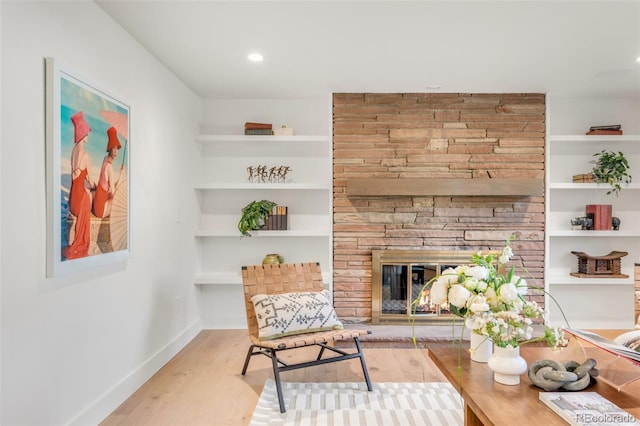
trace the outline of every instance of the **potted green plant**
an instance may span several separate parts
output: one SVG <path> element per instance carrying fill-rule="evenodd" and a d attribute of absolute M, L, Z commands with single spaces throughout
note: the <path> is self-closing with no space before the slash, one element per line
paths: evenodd
<path fill-rule="evenodd" d="M 276 205 L 277 203 L 267 200 L 261 200 L 259 201 L 253 201 L 243 208 L 241 217 L 238 223 L 238 228 L 243 236 L 251 236 L 250 231 L 260 229 L 266 223 L 266 219 Z"/>
<path fill-rule="evenodd" d="M 615 193 L 616 197 L 621 189 L 621 183 L 631 183 L 632 177 L 629 173 L 630 169 L 628 161 L 622 152 L 604 150 L 592 156 L 597 157 L 592 173 L 596 182 L 601 183 L 608 183 L 611 187 L 607 194 Z"/>

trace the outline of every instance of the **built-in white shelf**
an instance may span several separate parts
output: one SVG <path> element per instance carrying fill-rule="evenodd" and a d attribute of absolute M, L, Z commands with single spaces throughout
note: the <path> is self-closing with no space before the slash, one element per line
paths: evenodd
<path fill-rule="evenodd" d="M 200 149 L 200 169 L 194 187 L 199 201 L 200 211 L 194 235 L 199 251 L 202 273 L 193 278 L 197 286 L 213 286 L 210 290 L 218 292 L 234 291 L 216 286 L 238 286 L 242 284 L 241 265 L 260 263 L 266 253 L 280 253 L 290 262 L 319 261 L 327 274 L 322 277 L 330 288 L 332 280 L 331 268 L 332 250 L 332 197 L 333 193 L 331 135 L 303 135 L 281 136 L 257 135 L 221 135 L 203 134 L 195 137 Z M 251 237 L 243 237 L 237 227 L 242 208 L 252 201 L 266 199 L 288 207 L 288 230 L 261 230 L 251 231 Z M 249 178 L 250 168 L 260 165 L 268 168 L 286 166 L 290 167 L 284 182 L 251 182 Z"/>
<path fill-rule="evenodd" d="M 254 183 L 248 182 L 244 183 L 240 182 L 202 182 L 197 184 L 193 187 L 197 190 L 265 190 L 269 189 L 282 190 L 325 190 L 330 189 L 329 185 L 316 183 Z"/>
<path fill-rule="evenodd" d="M 595 230 L 562 230 L 550 229 L 547 234 L 551 237 L 567 237 L 590 238 L 624 237 L 640 237 L 640 233 L 636 230 L 621 230 L 617 231 Z"/>
<path fill-rule="evenodd" d="M 634 142 L 640 140 L 640 135 L 550 135 L 549 140 L 555 143 L 558 142 L 564 142 L 569 143 L 574 142 L 582 145 L 586 142 L 588 143 L 617 142 Z"/>
<path fill-rule="evenodd" d="M 243 237 L 237 229 L 235 230 L 197 230 L 194 232 L 194 236 L 203 238 L 210 237 L 227 237 L 250 238 L 257 237 L 261 238 L 282 237 L 326 237 L 330 235 L 329 229 L 318 229 L 296 230 L 280 230 L 258 231 L 251 231 L 251 237 Z"/>
<path fill-rule="evenodd" d="M 552 182 L 548 185 L 550 189 L 585 190 L 600 190 L 607 191 L 611 189 L 611 185 L 604 183 L 581 183 L 559 182 Z M 621 192 L 627 189 L 640 189 L 640 183 L 632 183 L 628 184 L 621 184 Z M 615 194 L 613 197 L 615 198 Z"/>
<path fill-rule="evenodd" d="M 572 182 L 573 176 L 590 173 L 595 164 L 597 154 L 604 150 L 624 153 L 629 163 L 634 179 L 640 163 L 640 135 L 615 135 L 551 134 L 551 121 L 555 119 L 552 106 L 547 112 L 546 169 L 546 219 L 545 288 L 548 292 L 545 298 L 545 305 L 553 324 L 564 324 L 564 319 L 555 305 L 554 300 L 558 302 L 573 327 L 602 328 L 629 328 L 633 322 L 633 309 L 634 263 L 640 261 L 640 178 L 628 184 L 621 184 L 620 194 L 606 194 L 613 188 L 607 183 L 586 183 Z M 587 278 L 574 277 L 569 273 L 577 271 L 578 259 L 572 252 L 580 251 L 594 255 L 604 255 L 612 251 L 623 251 L 629 254 L 622 259 L 622 272 L 629 278 L 615 278 L 611 277 Z M 607 204 L 612 206 L 612 216 L 619 218 L 621 222 L 619 230 L 575 230 L 571 228 L 571 219 L 586 216 L 585 207 L 590 204 Z M 562 120 L 581 120 L 581 117 L 563 117 Z M 600 109 L 598 103 L 593 101 L 592 110 Z"/>
<path fill-rule="evenodd" d="M 324 135 L 283 135 L 279 136 L 273 135 L 216 135 L 204 134 L 196 136 L 196 141 L 202 143 L 220 143 L 229 142 L 250 143 L 257 142 L 264 143 L 295 142 L 293 143 L 316 142 L 325 143 L 329 141 L 331 137 Z"/>
<path fill-rule="evenodd" d="M 622 273 L 628 275 L 628 278 L 609 278 L 605 277 L 601 278 L 581 278 L 570 275 L 571 270 L 563 268 L 551 268 L 545 272 L 547 281 L 550 286 L 565 285 L 570 285 L 574 286 L 587 285 L 618 286 L 616 285 L 633 286 L 634 284 L 634 272 L 633 267 L 622 268 Z"/>

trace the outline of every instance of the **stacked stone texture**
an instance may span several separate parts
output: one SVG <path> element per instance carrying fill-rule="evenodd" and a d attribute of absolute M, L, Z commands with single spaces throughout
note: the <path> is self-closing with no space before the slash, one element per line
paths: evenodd
<path fill-rule="evenodd" d="M 515 234 L 513 263 L 520 274 L 528 278 L 532 285 L 543 287 L 544 242 L 544 197 L 489 197 L 479 193 L 475 196 L 381 196 L 375 197 L 345 196 L 346 181 L 350 178 L 417 178 L 450 179 L 530 178 L 545 181 L 545 94 L 393 93 L 338 93 L 333 95 L 334 253 L 334 303 L 339 316 L 347 322 L 368 322 L 371 318 L 371 249 L 451 250 L 458 249 L 471 250 L 500 249 L 509 235 Z M 534 297 L 542 305 L 545 299 L 541 294 Z"/>

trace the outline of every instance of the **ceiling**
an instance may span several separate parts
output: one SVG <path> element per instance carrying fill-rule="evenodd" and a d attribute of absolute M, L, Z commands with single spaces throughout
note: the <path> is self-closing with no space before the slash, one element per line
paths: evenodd
<path fill-rule="evenodd" d="M 546 92 L 554 95 L 574 97 L 640 97 L 640 16 L 640 1 L 523 1 L 485 1 L 481 0 L 417 1 L 346 1 L 311 0 L 283 1 L 95 0 L 98 5 L 197 94 L 203 98 L 315 98 L 336 92 Z M 249 63 L 246 55 L 256 51 L 264 55 L 263 63 Z"/>

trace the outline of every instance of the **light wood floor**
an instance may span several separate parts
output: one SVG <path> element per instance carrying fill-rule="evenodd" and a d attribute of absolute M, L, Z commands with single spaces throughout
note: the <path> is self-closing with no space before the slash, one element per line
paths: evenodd
<path fill-rule="evenodd" d="M 102 422 L 101 426 L 124 425 L 170 425 L 174 426 L 227 425 L 248 425 L 266 378 L 273 378 L 270 359 L 263 356 L 254 356 L 244 377 L 240 374 L 249 344 L 246 330 L 204 330 L 147 382 Z M 428 357 L 426 349 L 417 349 L 413 347 L 381 347 L 390 345 L 379 345 L 363 348 L 372 382 L 414 382 L 447 381 Z M 358 359 L 340 362 L 282 373 L 283 382 L 363 382 L 362 371 Z M 290 359 L 299 359 L 317 353 L 304 349 L 291 351 Z"/>

